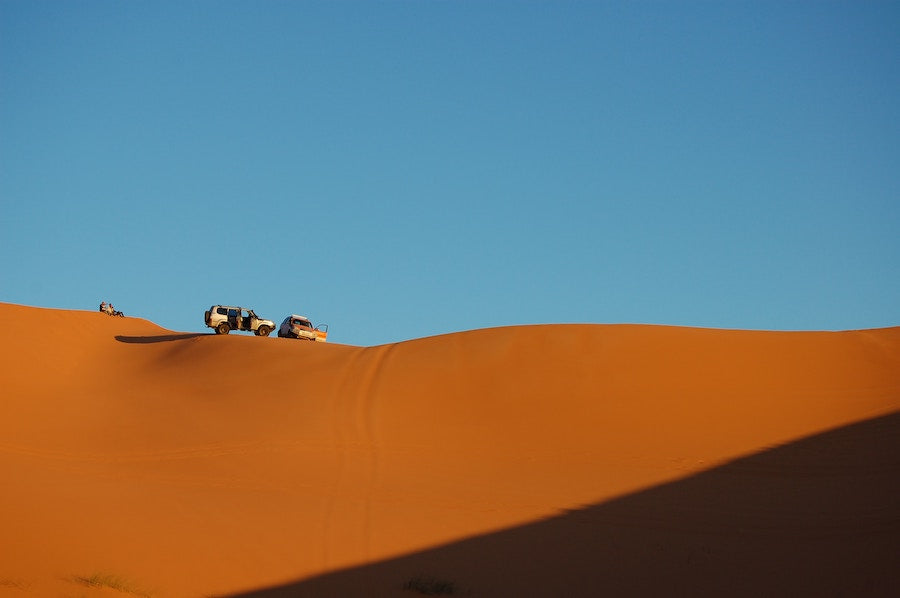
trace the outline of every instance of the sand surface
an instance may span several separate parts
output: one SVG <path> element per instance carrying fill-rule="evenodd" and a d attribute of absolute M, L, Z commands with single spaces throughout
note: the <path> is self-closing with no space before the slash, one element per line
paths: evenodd
<path fill-rule="evenodd" d="M 522 326 L 472 331 L 367 348 L 268 337 L 176 333 L 141 319 L 0 304 L 0 596 L 451 596 L 897 595 L 900 572 L 900 327 L 848 332 L 756 332 L 631 325 Z"/>

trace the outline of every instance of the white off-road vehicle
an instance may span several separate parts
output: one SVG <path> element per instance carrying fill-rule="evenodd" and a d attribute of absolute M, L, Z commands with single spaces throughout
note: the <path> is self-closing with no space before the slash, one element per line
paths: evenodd
<path fill-rule="evenodd" d="M 274 322 L 270 320 L 259 318 L 252 309 L 233 306 L 214 305 L 205 312 L 204 319 L 207 326 L 214 329 L 217 334 L 227 334 L 233 330 L 254 332 L 258 336 L 268 336 L 275 328 Z"/>
<path fill-rule="evenodd" d="M 327 342 L 327 325 L 321 325 L 315 328 L 307 317 L 298 315 L 290 315 L 284 319 L 278 331 L 278 336 L 284 338 L 294 338 L 322 342 Z"/>

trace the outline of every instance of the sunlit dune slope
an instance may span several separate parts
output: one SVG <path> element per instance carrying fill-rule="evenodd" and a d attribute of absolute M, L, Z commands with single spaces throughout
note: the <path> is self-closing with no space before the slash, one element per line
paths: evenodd
<path fill-rule="evenodd" d="M 141 319 L 0 304 L 0 357 L 3 363 L 0 408 L 0 531 L 0 596 L 114 595 L 191 596 L 225 595 L 282 586 L 286 595 L 301 595 L 301 581 L 449 546 L 460 563 L 472 539 L 523 529 L 564 513 L 637 496 L 669 496 L 652 490 L 763 452 L 774 455 L 790 443 L 900 411 L 900 328 L 842 332 L 755 332 L 630 325 L 551 325 L 486 329 L 367 348 L 284 339 L 175 333 Z M 436 572 L 390 569 L 390 578 L 367 572 L 365 595 L 412 595 L 403 582 Z M 900 508 L 880 508 L 860 531 L 843 510 L 830 524 L 840 533 L 871 534 L 885 521 L 897 533 Z M 833 473 L 835 483 L 853 488 L 858 476 L 898 478 L 897 460 L 874 471 L 843 467 Z M 487 560 L 458 580 L 474 596 L 501 564 Z M 734 539 L 747 531 L 723 513 L 711 534 Z M 594 595 L 595 588 L 576 580 L 553 587 L 570 595 Z M 590 576 L 597 568 L 586 553 L 582 570 L 569 561 L 570 575 Z M 742 570 L 722 554 L 724 571 Z M 521 535 L 538 544 L 541 534 Z"/>

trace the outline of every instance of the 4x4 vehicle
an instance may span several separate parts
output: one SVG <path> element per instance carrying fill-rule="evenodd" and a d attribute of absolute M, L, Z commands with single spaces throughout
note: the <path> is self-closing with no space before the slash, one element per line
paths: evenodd
<path fill-rule="evenodd" d="M 228 334 L 231 330 L 252 331 L 258 336 L 268 336 L 275 327 L 273 321 L 259 318 L 252 309 L 232 306 L 213 305 L 204 315 L 205 324 L 215 330 L 216 334 Z"/>
<path fill-rule="evenodd" d="M 278 331 L 278 336 L 284 338 L 295 338 L 321 342 L 326 342 L 328 325 L 321 325 L 325 330 L 313 326 L 309 319 L 304 316 L 296 315 L 290 315 L 282 322 Z"/>

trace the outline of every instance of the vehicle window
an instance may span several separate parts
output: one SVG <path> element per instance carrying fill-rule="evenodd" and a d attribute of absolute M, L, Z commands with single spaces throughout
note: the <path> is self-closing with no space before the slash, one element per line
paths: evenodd
<path fill-rule="evenodd" d="M 216 310 L 216 313 L 222 315 L 227 315 L 227 311 L 226 308 L 222 307 L 218 307 Z"/>
<path fill-rule="evenodd" d="M 237 315 L 237 310 L 233 309 L 229 309 L 228 312 L 228 316 L 236 317 L 238 314 Z"/>

